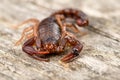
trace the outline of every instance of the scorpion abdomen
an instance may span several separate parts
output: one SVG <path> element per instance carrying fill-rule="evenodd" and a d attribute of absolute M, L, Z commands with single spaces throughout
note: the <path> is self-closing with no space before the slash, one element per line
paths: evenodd
<path fill-rule="evenodd" d="M 53 17 L 49 17 L 45 19 L 40 23 L 39 27 L 38 31 L 39 29 L 38 33 L 39 32 L 41 40 L 43 43 L 57 43 L 59 38 L 60 38 L 60 34 L 61 36 L 60 32 L 61 34 L 60 29 L 60 28 L 58 24 L 56 23 L 56 19 Z"/>

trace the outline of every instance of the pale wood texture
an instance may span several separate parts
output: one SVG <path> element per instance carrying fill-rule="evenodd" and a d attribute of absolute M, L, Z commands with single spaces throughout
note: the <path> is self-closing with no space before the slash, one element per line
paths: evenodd
<path fill-rule="evenodd" d="M 0 0 L 0 80 L 120 80 L 120 0 Z M 84 47 L 81 53 L 81 55 L 77 59 L 70 63 L 68 68 L 66 68 L 58 63 L 58 60 L 64 55 L 52 56 L 50 58 L 51 61 L 47 63 L 45 62 L 40 62 L 31 58 L 27 55 L 21 50 L 21 46 L 15 47 L 14 44 L 20 37 L 22 30 L 26 27 L 22 27 L 16 30 L 12 29 L 12 26 L 30 18 L 36 18 L 40 20 L 41 20 L 48 16 L 53 12 L 56 10 L 62 9 L 64 8 L 75 8 L 79 9 L 83 11 L 89 16 L 90 24 L 85 30 L 87 30 L 87 35 L 80 37 L 79 33 L 78 35 L 78 39 L 83 43 Z"/>

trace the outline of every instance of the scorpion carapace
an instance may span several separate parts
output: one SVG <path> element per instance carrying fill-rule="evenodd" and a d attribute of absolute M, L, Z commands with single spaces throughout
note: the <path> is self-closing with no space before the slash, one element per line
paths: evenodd
<path fill-rule="evenodd" d="M 78 56 L 81 51 L 83 47 L 83 45 L 75 38 L 73 34 L 66 30 L 66 27 L 74 28 L 74 31 L 78 31 L 77 27 L 73 24 L 77 24 L 79 26 L 87 26 L 88 24 L 88 19 L 86 15 L 81 11 L 74 9 L 65 9 L 57 11 L 48 17 L 41 21 L 40 21 L 36 19 L 29 19 L 18 25 L 17 27 L 27 23 L 34 23 L 33 25 L 27 28 L 25 28 L 22 34 L 22 37 L 16 43 L 16 45 L 20 44 L 22 41 L 22 40 L 27 38 L 28 40 L 24 43 L 22 48 L 24 52 L 25 52 L 32 57 L 38 60 L 43 61 L 49 61 L 49 59 L 43 58 L 42 55 L 45 55 L 55 53 L 59 53 L 63 52 L 68 45 L 68 43 L 71 47 L 71 49 L 69 53 L 60 60 L 60 61 L 64 62 L 68 62 L 77 56 Z M 71 18 L 75 20 L 75 23 L 71 23 L 71 24 L 66 22 L 65 19 L 67 18 Z M 34 31 L 30 33 L 28 33 L 30 31 Z M 27 32 L 28 34 L 26 34 Z"/>

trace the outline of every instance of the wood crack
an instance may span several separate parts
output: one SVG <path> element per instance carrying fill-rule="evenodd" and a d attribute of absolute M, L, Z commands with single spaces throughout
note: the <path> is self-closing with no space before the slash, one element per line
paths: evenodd
<path fill-rule="evenodd" d="M 118 42 L 120 42 L 120 40 L 114 36 L 103 31 L 98 29 L 91 25 L 90 25 L 86 28 L 89 30 L 95 33 L 108 38 Z"/>

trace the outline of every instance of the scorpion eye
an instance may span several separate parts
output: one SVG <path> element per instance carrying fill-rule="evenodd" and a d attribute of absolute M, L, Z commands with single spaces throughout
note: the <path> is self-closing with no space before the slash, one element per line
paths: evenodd
<path fill-rule="evenodd" d="M 74 48 L 73 47 L 73 52 L 72 52 L 76 57 L 77 55 L 78 57 L 79 53 L 78 49 Z"/>

